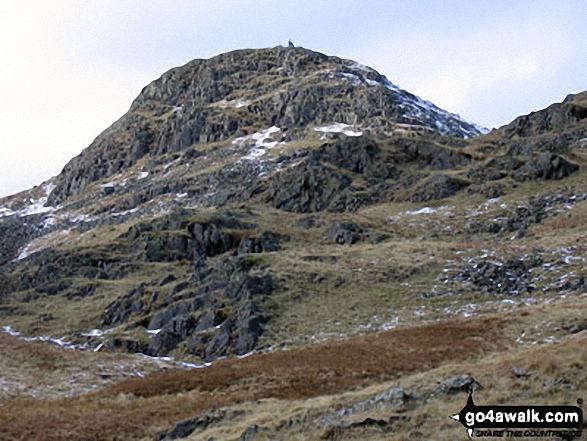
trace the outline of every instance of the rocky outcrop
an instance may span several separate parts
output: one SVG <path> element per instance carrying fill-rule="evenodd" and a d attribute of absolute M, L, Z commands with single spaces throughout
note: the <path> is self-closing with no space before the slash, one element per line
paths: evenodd
<path fill-rule="evenodd" d="M 570 95 L 561 103 L 554 104 L 545 109 L 516 118 L 512 123 L 499 129 L 506 137 L 510 138 L 515 136 L 522 137 L 530 137 L 540 135 L 551 132 L 561 132 L 567 130 L 572 126 L 587 118 L 587 106 L 586 93 Z"/>
<path fill-rule="evenodd" d="M 556 212 L 555 208 L 562 206 L 571 206 L 586 199 L 587 195 L 571 192 L 555 196 L 535 198 L 529 198 L 527 202 L 519 205 L 513 209 L 504 208 L 499 215 L 490 220 L 480 222 L 475 220 L 470 222 L 467 226 L 467 233 L 474 235 L 478 235 L 483 233 L 498 234 L 510 234 L 515 231 L 520 238 L 529 227 L 542 222 L 550 216 L 554 216 Z"/>
<path fill-rule="evenodd" d="M 352 211 L 360 205 L 360 199 L 355 196 L 351 187 L 351 179 L 330 167 L 314 161 L 306 161 L 300 165 L 284 171 L 272 180 L 269 188 L 265 195 L 265 200 L 276 208 L 282 209 L 286 211 L 304 213 L 322 211 L 330 211 L 335 212 Z"/>
<path fill-rule="evenodd" d="M 243 355 L 253 350 L 262 332 L 262 324 L 268 319 L 262 312 L 262 304 L 276 289 L 269 273 L 261 276 L 248 274 L 255 265 L 255 261 L 244 256 L 222 259 L 212 266 L 203 268 L 197 271 L 192 280 L 177 283 L 165 291 L 161 291 L 161 282 L 154 281 L 150 286 L 142 285 L 110 304 L 106 309 L 100 327 L 114 327 L 126 324 L 129 329 L 141 326 L 153 331 L 155 335 L 143 351 L 149 355 L 164 356 L 174 351 L 181 343 L 187 352 L 207 360 L 228 354 Z"/>
<path fill-rule="evenodd" d="M 36 226 L 34 217 L 29 217 L 25 223 L 21 218 L 14 216 L 0 219 L 0 248 L 0 267 L 19 257 L 19 250 L 36 237 L 39 233 L 39 227 Z M 41 216 L 35 216 L 38 218 Z"/>
<path fill-rule="evenodd" d="M 579 169 L 578 165 L 568 161 L 559 155 L 546 152 L 538 156 L 534 156 L 523 165 L 517 169 L 513 174 L 513 178 L 518 181 L 537 180 L 559 180 L 569 176 Z"/>
<path fill-rule="evenodd" d="M 537 255 L 531 255 L 521 259 L 515 258 L 506 260 L 502 262 L 493 261 L 471 262 L 469 266 L 460 272 L 456 277 L 456 279 L 466 283 L 470 283 L 477 289 L 483 292 L 491 294 L 521 295 L 532 293 L 536 288 L 537 276 L 533 274 L 533 269 L 542 265 L 543 261 L 541 257 Z"/>
<path fill-rule="evenodd" d="M 204 430 L 210 426 L 224 420 L 227 416 L 227 412 L 222 409 L 217 410 L 209 409 L 209 410 L 199 415 L 194 418 L 177 423 L 171 432 L 157 436 L 154 441 L 169 441 L 179 439 L 186 438 L 195 433 Z"/>
<path fill-rule="evenodd" d="M 254 225 L 249 225 L 239 222 L 237 218 L 228 211 L 206 220 L 194 221 L 186 211 L 174 215 L 148 223 L 138 223 L 129 228 L 128 232 L 123 236 L 131 241 L 133 248 L 144 255 L 144 260 L 150 262 L 170 262 L 180 260 L 186 260 L 196 262 L 200 267 L 206 259 L 229 252 L 241 254 L 275 251 L 279 249 L 279 242 L 288 238 L 276 235 L 268 231 L 257 232 Z"/>
<path fill-rule="evenodd" d="M 406 196 L 402 198 L 404 200 L 418 203 L 447 198 L 452 196 L 462 189 L 470 185 L 470 182 L 462 178 L 438 173 L 433 175 L 429 178 L 420 183 L 413 188 L 409 190 Z"/>

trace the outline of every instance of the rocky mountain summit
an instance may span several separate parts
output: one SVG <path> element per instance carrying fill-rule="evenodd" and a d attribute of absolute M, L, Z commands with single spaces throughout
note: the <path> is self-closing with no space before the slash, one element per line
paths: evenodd
<path fill-rule="evenodd" d="M 170 70 L 145 88 L 133 103 L 128 113 L 96 139 L 89 148 L 68 164 L 55 182 L 56 187 L 50 198 L 50 203 L 55 204 L 83 190 L 91 183 L 117 173 L 134 165 L 147 155 L 153 158 L 172 153 L 184 152 L 193 146 L 237 139 L 244 141 L 249 136 L 275 128 L 273 133 L 284 143 L 306 138 L 306 129 L 330 132 L 350 125 L 356 130 L 379 134 L 402 132 L 426 133 L 468 137 L 478 135 L 483 130 L 399 88 L 374 70 L 355 62 L 328 56 L 302 48 L 278 48 L 236 51 L 205 60 L 195 60 L 181 67 Z"/>
<path fill-rule="evenodd" d="M 324 291 L 336 296 L 358 285 L 367 292 L 379 292 L 384 284 L 393 284 L 393 297 L 416 279 L 431 283 L 438 268 L 416 255 L 367 272 L 340 252 L 340 246 L 353 246 L 362 259 L 378 262 L 380 252 L 403 240 L 412 241 L 419 230 L 402 220 L 420 210 L 408 211 L 396 219 L 390 214 L 410 204 L 438 205 L 450 199 L 484 201 L 515 194 L 522 185 L 569 179 L 582 171 L 587 137 L 585 93 L 568 97 L 564 102 L 519 119 L 491 133 L 399 88 L 375 70 L 358 63 L 299 48 L 279 48 L 237 51 L 172 69 L 144 88 L 125 115 L 100 135 L 56 177 L 38 187 L 0 201 L 0 318 L 32 334 L 63 334 L 76 346 L 101 350 L 120 350 L 158 356 L 174 355 L 208 362 L 227 355 L 241 356 L 256 350 L 272 350 L 308 336 L 334 317 L 315 316 L 306 330 L 291 322 Z M 460 224 L 452 231 L 447 223 L 421 233 L 428 240 L 465 240 L 473 235 L 523 233 L 555 215 L 563 204 L 530 203 L 541 210 L 508 214 L 492 228 L 479 221 Z M 474 286 L 495 286 L 490 275 L 479 275 L 463 263 L 457 277 L 474 280 Z M 561 200 L 570 206 L 584 201 L 583 193 L 572 187 Z M 356 304 L 348 320 L 355 328 L 361 319 Z M 513 273 L 528 271 L 522 264 Z M 498 294 L 509 294 L 500 284 Z"/>

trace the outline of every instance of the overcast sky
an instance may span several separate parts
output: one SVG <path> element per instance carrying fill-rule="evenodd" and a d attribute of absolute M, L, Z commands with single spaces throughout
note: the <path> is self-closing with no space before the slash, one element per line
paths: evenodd
<path fill-rule="evenodd" d="M 587 90 L 587 2 L 559 0 L 468 0 L 335 0 L 123 0 L 0 0 L 0 196 L 27 189 L 59 173 L 65 164 L 126 111 L 141 89 L 168 69 L 196 58 L 207 58 L 233 49 L 284 46 L 290 38 L 298 45 L 329 54 L 360 61 L 386 75 L 395 84 L 469 120 L 490 128 L 504 125 L 516 117 L 564 99 L 567 94 Z"/>

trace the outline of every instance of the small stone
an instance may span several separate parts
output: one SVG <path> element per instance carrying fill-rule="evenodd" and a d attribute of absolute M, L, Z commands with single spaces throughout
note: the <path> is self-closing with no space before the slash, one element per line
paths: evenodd
<path fill-rule="evenodd" d="M 517 367 L 513 367 L 511 371 L 512 375 L 513 375 L 518 378 L 523 377 L 529 377 L 534 375 L 537 374 L 537 370 L 528 370 L 523 368 Z"/>

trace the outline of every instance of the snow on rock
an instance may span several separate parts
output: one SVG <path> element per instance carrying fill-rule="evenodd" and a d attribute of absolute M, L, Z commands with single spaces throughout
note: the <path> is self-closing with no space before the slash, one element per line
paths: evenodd
<path fill-rule="evenodd" d="M 342 73 L 343 76 L 350 80 L 353 85 L 356 86 L 361 85 L 363 82 L 363 78 L 360 77 L 354 74 L 348 73 Z"/>
<path fill-rule="evenodd" d="M 476 135 L 488 133 L 490 130 L 470 122 L 462 118 L 458 115 L 439 108 L 432 103 L 405 91 L 374 70 L 359 63 L 354 62 L 344 67 L 351 70 L 355 73 L 342 73 L 342 75 L 350 80 L 354 86 L 365 85 L 376 87 L 384 87 L 398 94 L 404 98 L 403 103 L 399 105 L 406 111 L 405 115 L 409 117 L 434 123 L 434 124 L 441 134 L 450 134 L 456 131 L 466 139 Z M 471 126 L 468 129 L 465 125 Z"/>
<path fill-rule="evenodd" d="M 138 180 L 141 180 L 145 178 L 149 175 L 149 172 L 142 172 L 138 173 L 138 177 L 137 175 Z"/>
<path fill-rule="evenodd" d="M 341 133 L 347 136 L 355 137 L 362 136 L 363 133 L 359 131 L 353 130 L 352 127 L 347 124 L 343 123 L 336 123 L 330 126 L 316 127 L 315 126 L 314 131 L 326 133 Z"/>
<path fill-rule="evenodd" d="M 18 257 L 13 261 L 18 261 L 22 260 L 26 258 L 32 254 L 42 250 L 50 246 L 54 243 L 60 239 L 59 236 L 65 236 L 69 234 L 71 230 L 67 229 L 59 232 L 54 232 L 42 237 L 35 239 L 22 248 Z"/>
<path fill-rule="evenodd" d="M 54 184 L 49 183 L 43 187 L 44 195 L 38 199 L 29 198 L 30 205 L 19 211 L 13 211 L 4 207 L 0 208 L 0 217 L 3 217 L 13 215 L 18 215 L 19 217 L 23 217 L 38 214 L 50 213 L 55 211 L 61 207 L 56 207 L 46 206 L 48 197 L 51 193 L 56 187 Z"/>
<path fill-rule="evenodd" d="M 5 207 L 0 207 L 0 218 L 10 216 L 15 215 L 17 212 Z"/>
<path fill-rule="evenodd" d="M 91 222 L 97 219 L 98 219 L 98 217 L 89 215 L 87 214 L 81 214 L 72 218 L 71 221 L 75 223 L 80 222 Z"/>
<path fill-rule="evenodd" d="M 121 212 L 115 212 L 110 214 L 111 217 L 116 217 L 123 216 L 137 212 L 139 209 L 140 208 L 136 207 L 135 208 Z"/>
<path fill-rule="evenodd" d="M 121 187 L 126 187 L 128 179 L 128 177 L 123 177 L 123 175 L 122 174 L 118 174 L 115 178 L 108 182 L 99 185 L 99 187 L 104 188 L 114 188 L 118 186 Z"/>
<path fill-rule="evenodd" d="M 234 108 L 239 108 L 246 107 L 250 105 L 250 101 L 246 100 L 238 101 L 240 100 L 235 100 L 229 101 L 223 100 L 217 103 L 218 107 L 223 108 L 233 107 Z"/>
<path fill-rule="evenodd" d="M 268 150 L 280 145 L 284 145 L 284 142 L 275 141 L 273 138 L 273 134 L 280 132 L 282 130 L 274 125 L 266 130 L 242 137 L 236 139 L 232 141 L 233 144 L 244 145 L 252 141 L 256 141 L 254 145 L 247 155 L 243 156 L 239 161 L 252 161 L 256 160 L 267 153 Z"/>

